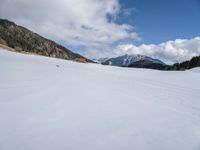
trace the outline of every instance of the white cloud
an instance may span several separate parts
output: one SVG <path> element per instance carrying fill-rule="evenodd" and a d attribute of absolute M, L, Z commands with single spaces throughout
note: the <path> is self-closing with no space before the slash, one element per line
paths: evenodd
<path fill-rule="evenodd" d="M 88 47 L 108 46 L 116 42 L 127 39 L 140 39 L 137 33 L 133 31 L 133 27 L 127 24 L 120 25 L 109 19 L 110 18 L 115 18 L 120 11 L 120 5 L 118 1 L 119 0 L 54 0 L 0 0 L 0 17 L 12 20 L 19 24 L 24 26 L 32 30 L 50 38 L 55 40 L 64 42 L 69 45 L 80 45 Z"/>
<path fill-rule="evenodd" d="M 194 56 L 200 55 L 200 37 L 195 37 L 197 38 L 189 39 L 177 39 L 174 41 L 167 41 L 167 42 L 156 45 L 154 44 L 149 45 L 143 44 L 139 46 L 136 46 L 132 44 L 128 44 L 116 46 L 118 47 L 112 51 L 112 55 L 134 54 L 138 54 L 145 55 L 156 58 L 160 59 L 167 63 L 171 63 L 180 62 L 191 59 Z"/>
<path fill-rule="evenodd" d="M 126 16 L 128 16 L 132 14 L 132 13 L 138 11 L 134 8 L 123 8 L 125 9 L 121 9 L 121 13 Z"/>

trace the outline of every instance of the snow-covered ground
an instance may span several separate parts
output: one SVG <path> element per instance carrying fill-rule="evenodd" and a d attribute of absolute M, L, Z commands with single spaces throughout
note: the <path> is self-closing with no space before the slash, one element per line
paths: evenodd
<path fill-rule="evenodd" d="M 169 72 L 144 69 L 123 68 L 93 64 L 85 64 L 45 57 L 21 54 L 2 50 L 0 50 L 0 150 L 200 150 L 200 70 L 199 68 L 183 72 Z"/>

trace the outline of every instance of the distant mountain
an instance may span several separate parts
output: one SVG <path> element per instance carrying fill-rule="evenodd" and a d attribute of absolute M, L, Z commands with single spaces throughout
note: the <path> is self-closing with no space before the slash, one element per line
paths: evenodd
<path fill-rule="evenodd" d="M 58 44 L 53 41 L 47 39 L 23 27 L 19 26 L 14 23 L 7 20 L 1 19 L 0 20 L 0 44 L 2 44 L 10 47 L 14 49 L 19 52 L 25 52 L 52 57 L 60 58 L 64 59 L 77 61 L 80 62 L 92 62 L 92 61 L 80 55 L 75 53 L 64 47 Z"/>
<path fill-rule="evenodd" d="M 200 56 L 195 56 L 197 57 L 193 57 L 191 60 L 182 62 L 183 63 L 177 63 L 171 66 L 168 66 L 164 69 L 167 70 L 184 70 L 191 69 L 196 67 L 200 67 Z"/>
<path fill-rule="evenodd" d="M 123 67 L 141 68 L 145 68 L 161 70 L 184 70 L 191 69 L 196 67 L 200 67 L 200 56 L 193 57 L 191 60 L 182 62 L 183 63 L 177 63 L 172 65 L 168 65 L 157 59 L 154 59 L 150 57 L 143 55 L 125 55 L 121 56 L 112 58 L 104 58 L 98 59 L 98 62 L 104 65 L 109 65 Z"/>
<path fill-rule="evenodd" d="M 107 61 L 109 58 L 105 57 L 106 58 L 102 58 L 92 59 L 92 61 L 93 61 L 100 64 L 103 62 Z"/>
<path fill-rule="evenodd" d="M 145 68 L 154 69 L 161 70 L 165 69 L 167 65 L 163 64 L 164 63 L 159 63 L 149 60 L 141 60 L 134 62 L 127 67 L 140 68 Z"/>
<path fill-rule="evenodd" d="M 142 55 L 122 55 L 124 56 L 114 57 L 116 58 L 111 58 L 101 62 L 102 64 L 107 65 L 117 66 L 124 67 L 136 67 L 134 66 L 141 67 L 146 67 L 144 66 L 148 67 L 148 65 L 144 65 L 144 62 L 148 63 L 148 64 L 152 63 L 150 64 L 159 64 L 164 66 L 165 64 L 161 61 L 157 59 L 154 59 L 150 57 Z M 140 62 L 143 63 L 143 65 L 141 64 L 140 63 Z"/>

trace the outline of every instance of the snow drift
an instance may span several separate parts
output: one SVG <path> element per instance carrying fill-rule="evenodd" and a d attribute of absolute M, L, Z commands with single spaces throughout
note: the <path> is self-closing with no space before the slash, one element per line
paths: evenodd
<path fill-rule="evenodd" d="M 200 69 L 198 68 L 183 72 L 165 72 L 145 69 L 123 68 L 93 64 L 83 64 L 74 62 L 39 56 L 27 55 L 1 50 L 0 51 L 0 67 L 1 71 L 0 76 L 0 150 L 53 150 L 57 149 L 62 150 L 164 150 L 200 150 Z"/>

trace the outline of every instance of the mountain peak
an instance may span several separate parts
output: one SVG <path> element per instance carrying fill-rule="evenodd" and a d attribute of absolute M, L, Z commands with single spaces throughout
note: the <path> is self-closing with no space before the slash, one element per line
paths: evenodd
<path fill-rule="evenodd" d="M 157 59 L 154 59 L 150 57 L 143 55 L 138 54 L 134 55 L 133 54 L 129 55 L 130 54 L 126 54 L 124 55 L 112 58 L 110 58 L 106 60 L 101 62 L 102 64 L 107 65 L 119 66 L 123 67 L 127 67 L 133 63 L 139 61 L 143 60 L 147 60 L 153 63 L 159 64 L 163 64 L 163 65 L 165 64 L 161 61 Z M 104 60 L 103 58 L 102 60 Z"/>

